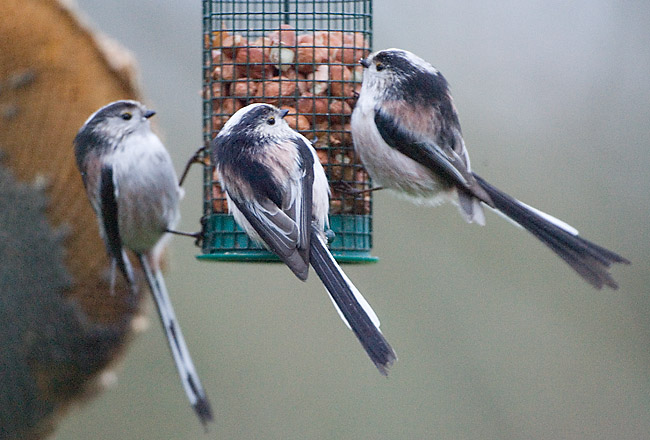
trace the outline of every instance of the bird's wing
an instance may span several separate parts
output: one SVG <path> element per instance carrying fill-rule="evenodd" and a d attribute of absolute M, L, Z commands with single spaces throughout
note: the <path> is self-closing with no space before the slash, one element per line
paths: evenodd
<path fill-rule="evenodd" d="M 466 156 L 462 150 L 460 155 L 456 150 L 446 145 L 439 145 L 434 139 L 420 140 L 403 128 L 398 123 L 396 118 L 391 115 L 387 109 L 380 108 L 375 110 L 374 121 L 381 136 L 386 144 L 432 171 L 437 176 L 453 186 L 460 188 L 488 204 L 492 205 L 490 198 L 476 182 L 467 165 Z M 452 134 L 454 138 L 458 138 L 457 142 L 462 142 L 460 134 L 455 130 Z"/>
<path fill-rule="evenodd" d="M 298 149 L 300 160 L 300 164 L 301 176 L 298 180 L 295 185 L 290 185 L 291 189 L 297 193 L 287 200 L 287 206 L 284 210 L 287 215 L 296 221 L 299 231 L 299 235 L 298 248 L 304 260 L 309 262 L 309 252 L 311 233 L 310 227 L 312 220 L 312 208 L 314 173 L 314 158 L 309 146 L 299 137 L 295 137 L 292 141 Z"/>
<path fill-rule="evenodd" d="M 279 257 L 300 279 L 306 280 L 309 268 L 309 255 L 310 229 L 312 213 L 313 157 L 309 148 L 302 139 L 294 138 L 278 145 L 274 154 L 265 155 L 269 159 L 253 163 L 244 170 L 239 170 L 243 176 L 230 184 L 226 184 L 226 189 L 231 200 L 257 233 L 267 247 Z M 271 176 L 286 175 L 285 181 L 279 183 Z M 236 173 L 221 173 L 225 175 Z"/>
<path fill-rule="evenodd" d="M 90 202 L 97 215 L 101 215 L 100 185 L 101 179 L 101 171 L 104 164 L 100 157 L 96 154 L 89 153 L 84 156 L 82 160 L 78 162 L 83 184 L 85 188 Z"/>
<path fill-rule="evenodd" d="M 299 238 L 299 232 L 297 223 L 269 199 L 250 203 L 231 197 L 230 198 L 238 209 L 257 233 L 267 247 L 283 261 L 300 279 L 306 280 L 309 266 L 302 257 L 297 246 Z"/>
<path fill-rule="evenodd" d="M 118 209 L 117 197 L 118 195 L 118 187 L 113 170 L 112 164 L 104 164 L 101 168 L 99 185 L 100 217 L 103 232 L 103 236 L 109 256 L 116 264 L 125 277 L 130 286 L 133 287 L 134 283 L 133 275 L 130 263 L 123 249 L 119 228 Z"/>

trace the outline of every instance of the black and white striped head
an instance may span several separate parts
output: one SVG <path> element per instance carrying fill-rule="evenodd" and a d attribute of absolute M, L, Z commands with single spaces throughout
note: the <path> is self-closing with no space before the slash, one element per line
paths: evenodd
<path fill-rule="evenodd" d="M 447 81 L 441 73 L 425 60 L 408 51 L 400 49 L 387 49 L 375 52 L 359 62 L 364 68 L 362 93 L 371 93 L 377 100 L 406 100 L 414 104 L 423 101 L 428 101 L 441 98 L 449 93 Z"/>
<path fill-rule="evenodd" d="M 143 104 L 132 100 L 119 100 L 111 103 L 101 108 L 91 115 L 80 129 L 74 141 L 76 157 L 79 163 L 92 150 L 98 154 L 117 147 L 124 138 L 130 134 L 142 130 L 151 131 L 148 119 L 156 113 L 146 108 Z"/>
<path fill-rule="evenodd" d="M 245 181 L 259 180 L 261 176 L 268 173 L 281 184 L 279 176 L 283 174 L 274 166 L 281 163 L 287 166 L 297 159 L 295 139 L 300 135 L 291 128 L 284 119 L 288 111 L 280 109 L 272 105 L 263 103 L 257 103 L 246 106 L 232 115 L 211 143 L 211 158 L 220 173 L 237 174 Z M 269 169 L 268 163 L 260 168 L 260 162 L 268 162 L 271 158 L 274 165 Z M 251 172 L 257 176 L 252 177 Z"/>
<path fill-rule="evenodd" d="M 296 135 L 295 131 L 290 127 L 284 119 L 289 110 L 282 110 L 272 105 L 264 103 L 255 103 L 247 106 L 237 111 L 225 124 L 217 136 L 219 138 L 228 137 L 232 138 L 240 143 L 245 140 L 247 144 L 251 143 L 259 145 L 263 141 L 276 141 L 285 140 Z"/>

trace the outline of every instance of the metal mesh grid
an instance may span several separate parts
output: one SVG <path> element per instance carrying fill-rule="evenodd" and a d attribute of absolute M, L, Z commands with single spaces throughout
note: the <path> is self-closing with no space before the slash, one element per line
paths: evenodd
<path fill-rule="evenodd" d="M 264 102 L 288 109 L 287 122 L 313 142 L 333 190 L 330 205 L 330 225 L 335 237 L 330 244 L 333 254 L 341 261 L 363 259 L 371 249 L 371 192 L 353 194 L 348 189 L 365 190 L 370 188 L 369 178 L 354 154 L 350 130 L 350 117 L 361 84 L 362 70 L 357 61 L 370 52 L 372 16 L 371 0 L 252 0 L 244 1 L 204 0 L 204 49 L 203 54 L 204 76 L 204 139 L 209 142 L 234 112 L 250 103 Z M 226 199 L 211 164 L 205 166 L 204 209 L 206 222 L 203 252 L 217 259 L 238 259 L 269 260 L 273 257 L 248 238 L 229 214 Z"/>

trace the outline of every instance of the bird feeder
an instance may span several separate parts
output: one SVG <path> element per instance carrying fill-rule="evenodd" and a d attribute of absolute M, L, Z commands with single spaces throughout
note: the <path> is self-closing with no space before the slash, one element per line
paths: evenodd
<path fill-rule="evenodd" d="M 305 0 L 251 0 L 247 1 L 203 0 L 203 132 L 206 145 L 213 139 L 230 116 L 246 105 L 259 102 L 269 103 L 288 110 L 285 121 L 311 141 L 325 170 L 331 189 L 330 212 L 330 248 L 337 261 L 345 263 L 362 263 L 377 261 L 370 253 L 372 242 L 372 198 L 369 177 L 354 154 L 350 128 L 350 118 L 361 87 L 362 69 L 358 61 L 370 53 L 372 16 L 371 0 L 347 0 L 327 1 Z M 276 257 L 250 239 L 229 214 L 225 195 L 206 151 L 204 171 L 204 237 L 200 259 L 227 261 L 275 261 Z"/>

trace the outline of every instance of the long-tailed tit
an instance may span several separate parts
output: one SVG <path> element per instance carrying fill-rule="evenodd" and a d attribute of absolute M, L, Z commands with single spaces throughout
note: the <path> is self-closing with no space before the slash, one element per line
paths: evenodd
<path fill-rule="evenodd" d="M 387 374 L 387 369 L 396 359 L 396 355 L 379 330 L 379 320 L 367 302 L 341 269 L 328 250 L 324 231 L 328 226 L 329 188 L 325 173 L 311 144 L 305 137 L 291 129 L 284 119 L 287 112 L 267 104 L 252 104 L 237 111 L 227 122 L 211 144 L 211 159 L 216 168 L 222 188 L 226 191 L 229 208 L 236 221 L 251 238 L 263 244 L 283 261 L 301 281 L 307 279 L 310 263 L 322 281 L 341 317 L 356 335 L 373 362 L 382 374 Z"/>
<path fill-rule="evenodd" d="M 389 49 L 376 52 L 360 62 L 364 68 L 362 88 L 352 116 L 351 126 L 355 149 L 376 185 L 390 189 L 415 201 L 435 204 L 445 201 L 451 201 L 457 204 L 462 215 L 468 222 L 485 223 L 482 204 L 490 207 L 532 233 L 571 266 L 579 275 L 596 288 L 606 285 L 614 289 L 618 286 L 607 270 L 612 263 L 630 263 L 626 259 L 580 237 L 576 229 L 557 219 L 517 200 L 499 190 L 471 171 L 469 158 L 463 139 L 457 113 L 452 101 L 447 82 L 441 73 L 423 59 L 405 50 Z"/>
<path fill-rule="evenodd" d="M 151 130 L 149 120 L 155 113 L 136 101 L 123 100 L 108 104 L 90 116 L 78 133 L 74 141 L 76 159 L 88 197 L 98 217 L 99 229 L 113 266 L 117 265 L 131 289 L 132 293 L 136 293 L 133 269 L 125 250 L 131 250 L 140 261 L 146 280 L 154 298 L 183 387 L 195 412 L 204 425 L 213 418 L 211 407 L 197 374 L 176 318 L 159 266 L 159 257 L 163 235 L 174 227 L 179 219 L 179 201 L 182 195 L 169 154 L 159 139 Z"/>

